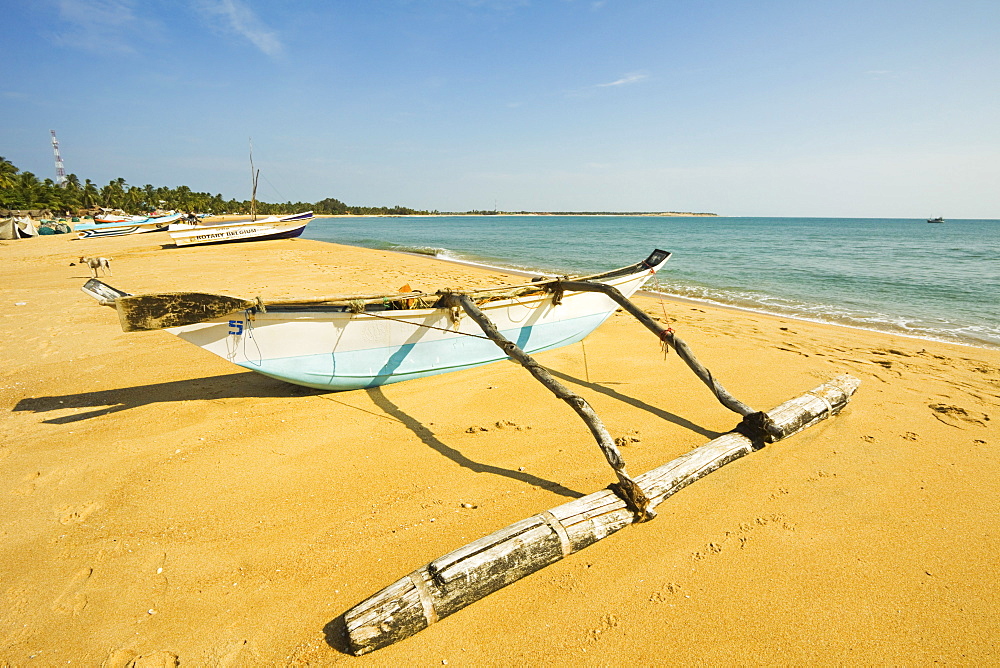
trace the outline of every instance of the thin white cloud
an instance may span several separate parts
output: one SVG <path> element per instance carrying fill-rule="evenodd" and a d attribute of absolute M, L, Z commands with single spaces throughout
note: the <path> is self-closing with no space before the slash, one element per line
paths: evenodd
<path fill-rule="evenodd" d="M 239 0 L 204 0 L 197 3 L 196 7 L 204 17 L 221 29 L 228 32 L 234 33 L 246 39 L 267 56 L 276 57 L 282 55 L 284 50 L 283 45 L 274 32 L 267 27 L 250 7 Z"/>
<path fill-rule="evenodd" d="M 630 73 L 621 78 L 611 82 L 598 84 L 594 87 L 613 87 L 633 84 L 648 78 L 648 74 L 638 73 Z"/>
<path fill-rule="evenodd" d="M 581 88 L 568 90 L 564 91 L 563 95 L 570 97 L 590 97 L 597 93 L 596 91 L 603 88 L 613 88 L 635 84 L 648 78 L 650 75 L 640 72 L 629 73 L 616 80 L 609 82 L 589 85 Z"/>
<path fill-rule="evenodd" d="M 60 23 L 53 35 L 54 40 L 61 45 L 110 52 L 134 52 L 130 42 L 135 36 L 151 29 L 149 22 L 136 16 L 134 0 L 57 0 L 58 16 Z"/>

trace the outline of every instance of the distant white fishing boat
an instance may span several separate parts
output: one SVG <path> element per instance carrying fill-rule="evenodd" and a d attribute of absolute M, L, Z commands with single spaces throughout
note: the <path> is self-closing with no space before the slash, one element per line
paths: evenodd
<path fill-rule="evenodd" d="M 258 220 L 241 220 L 213 223 L 191 222 L 176 222 L 170 225 L 168 231 L 176 246 L 184 246 L 214 243 L 256 241 L 297 237 L 301 235 L 309 221 L 313 218 L 314 213 L 310 211 L 278 218 L 274 216 Z"/>
<path fill-rule="evenodd" d="M 931 218 L 927 219 L 927 223 L 943 223 L 945 222 L 943 218 L 944 217 L 934 217 L 936 218 Z"/>
<path fill-rule="evenodd" d="M 171 225 L 169 229 L 169 234 L 177 246 L 184 246 L 217 243 L 256 241 L 291 238 L 300 236 L 308 223 L 313 217 L 313 212 L 309 211 L 283 217 L 273 216 L 258 220 L 256 210 L 256 195 L 259 173 L 253 166 L 252 141 L 250 147 L 251 189 L 250 218 L 241 220 L 206 223 L 189 218 Z"/>

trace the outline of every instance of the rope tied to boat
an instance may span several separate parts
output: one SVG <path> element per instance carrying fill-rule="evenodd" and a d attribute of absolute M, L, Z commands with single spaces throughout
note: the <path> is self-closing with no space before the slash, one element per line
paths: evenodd
<path fill-rule="evenodd" d="M 758 450 L 762 448 L 768 443 L 774 443 L 780 436 L 780 429 L 766 412 L 759 411 L 745 415 L 741 421 L 732 431 L 741 434 L 751 441 L 753 449 Z"/>
<path fill-rule="evenodd" d="M 652 503 L 637 483 L 622 470 L 616 470 L 619 481 L 608 486 L 618 497 L 622 499 L 635 516 L 637 524 L 654 519 L 657 515 L 652 507 Z"/>
<path fill-rule="evenodd" d="M 665 360 L 668 356 L 674 341 L 674 330 L 668 326 L 659 333 L 659 338 L 661 351 Z"/>
<path fill-rule="evenodd" d="M 562 278 L 558 278 L 555 283 L 549 287 L 553 294 L 552 299 L 552 305 L 556 306 L 561 305 L 564 294 L 564 289 L 562 283 Z"/>

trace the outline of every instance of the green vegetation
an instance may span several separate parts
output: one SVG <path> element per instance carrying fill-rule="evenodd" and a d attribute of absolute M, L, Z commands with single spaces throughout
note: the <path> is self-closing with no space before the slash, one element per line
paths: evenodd
<path fill-rule="evenodd" d="M 193 192 L 187 185 L 174 188 L 154 187 L 149 184 L 139 187 L 127 184 L 124 178 L 116 178 L 101 188 L 88 179 L 83 184 L 75 174 L 68 175 L 66 183 L 60 187 L 50 179 L 41 180 L 30 172 L 23 172 L 0 155 L 0 209 L 29 210 L 48 210 L 59 215 L 74 215 L 101 207 L 124 210 L 129 213 L 146 213 L 159 209 L 214 214 L 250 214 L 250 200 L 226 200 L 219 194 Z M 503 215 L 507 214 L 530 215 L 657 215 L 716 216 L 712 213 L 593 212 L 582 211 L 570 212 L 501 212 L 494 210 L 475 210 L 464 212 L 446 212 L 418 210 L 398 205 L 391 207 L 348 206 L 336 198 L 327 198 L 314 203 L 300 202 L 270 203 L 256 201 L 257 212 L 266 215 L 312 210 L 316 215 Z"/>
<path fill-rule="evenodd" d="M 249 214 L 251 201 L 226 200 L 219 194 L 193 192 L 188 186 L 168 187 L 155 187 L 149 184 L 140 187 L 127 184 L 124 178 L 116 178 L 101 188 L 88 179 L 83 182 L 74 174 L 68 175 L 66 183 L 60 187 L 50 179 L 41 180 L 31 172 L 23 172 L 6 159 L 0 156 L 0 208 L 20 210 L 36 210 L 47 209 L 58 214 L 73 214 L 98 207 L 121 209 L 130 213 L 143 213 L 159 209 L 168 209 L 215 214 Z M 400 206 L 388 207 L 350 207 L 335 199 L 328 198 L 316 203 L 291 202 L 279 203 L 256 202 L 257 212 L 263 214 L 291 213 L 312 210 L 318 214 L 397 215 L 428 213 Z"/>
<path fill-rule="evenodd" d="M 318 215 L 394 215 L 427 214 L 431 212 L 416 210 L 397 205 L 393 207 L 371 207 L 349 206 L 334 198 L 328 198 L 307 206 Z"/>

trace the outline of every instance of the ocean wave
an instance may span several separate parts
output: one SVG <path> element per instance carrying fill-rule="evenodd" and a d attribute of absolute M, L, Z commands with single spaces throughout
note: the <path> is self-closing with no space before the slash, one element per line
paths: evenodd
<path fill-rule="evenodd" d="M 872 331 L 888 333 L 926 340 L 1000 349 L 1000 326 L 979 325 L 955 322 L 930 316 L 922 317 L 911 315 L 885 313 L 848 307 L 842 304 L 814 303 L 744 291 L 678 284 L 655 279 L 644 287 L 645 291 L 670 297 L 677 297 L 710 305 L 727 307 L 823 324 L 831 324 Z"/>
<path fill-rule="evenodd" d="M 388 250 L 435 257 L 448 257 L 448 252 L 446 249 L 428 246 L 415 246 L 392 244 L 385 244 L 384 250 Z"/>

